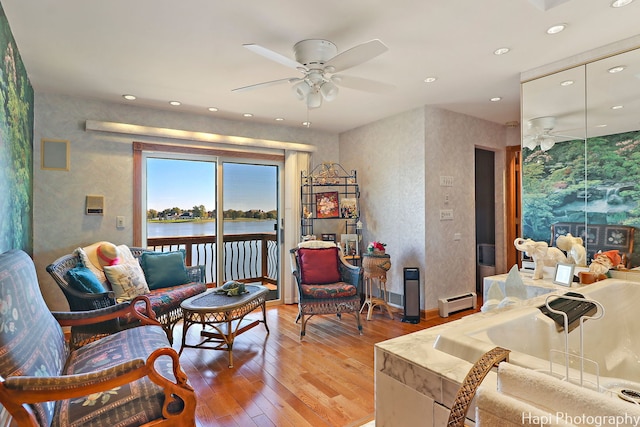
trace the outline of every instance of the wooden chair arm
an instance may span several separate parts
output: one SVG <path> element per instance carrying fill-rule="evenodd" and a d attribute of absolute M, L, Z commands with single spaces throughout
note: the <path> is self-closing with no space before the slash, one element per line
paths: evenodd
<path fill-rule="evenodd" d="M 78 374 L 55 377 L 46 377 L 20 376 L 10 377 L 3 381 L 0 376 L 0 400 L 2 404 L 20 426 L 38 426 L 35 417 L 28 404 L 57 400 L 76 398 L 103 391 L 107 391 L 132 382 L 141 378 L 146 377 L 164 389 L 165 399 L 162 410 L 165 418 L 177 417 L 178 415 L 195 413 L 196 400 L 193 388 L 188 385 L 186 376 L 179 365 L 179 357 L 176 351 L 168 347 L 155 350 L 146 361 L 142 359 L 131 360 L 110 368 L 83 374 Z M 172 359 L 173 371 L 176 381 L 174 382 L 161 375 L 155 368 L 155 363 L 159 356 L 168 356 Z M 195 425 L 195 416 L 193 420 L 187 420 L 186 425 Z M 180 401 L 180 405 L 171 405 L 175 401 Z"/>
<path fill-rule="evenodd" d="M 90 325 L 127 316 L 135 317 L 141 324 L 161 326 L 161 323 L 157 320 L 149 299 L 147 296 L 138 296 L 130 302 L 119 303 L 113 306 L 93 310 L 83 311 L 61 312 L 51 312 L 61 326 L 77 326 Z M 145 304 L 145 313 L 140 313 L 135 307 L 137 303 Z"/>

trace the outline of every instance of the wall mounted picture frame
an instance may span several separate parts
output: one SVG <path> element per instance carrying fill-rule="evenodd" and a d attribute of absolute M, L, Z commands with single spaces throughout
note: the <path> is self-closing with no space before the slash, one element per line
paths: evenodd
<path fill-rule="evenodd" d="M 322 219 L 325 218 L 338 218 L 340 213 L 339 208 L 339 196 L 337 191 L 335 192 L 321 192 L 316 194 L 316 218 Z"/>
<path fill-rule="evenodd" d="M 70 165 L 69 140 L 64 140 L 43 138 L 41 141 L 41 170 L 48 170 L 69 171 Z"/>

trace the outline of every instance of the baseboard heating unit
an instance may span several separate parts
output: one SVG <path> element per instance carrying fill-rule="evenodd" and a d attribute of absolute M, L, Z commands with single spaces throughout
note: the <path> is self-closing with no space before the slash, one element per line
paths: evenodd
<path fill-rule="evenodd" d="M 477 300 L 475 292 L 470 292 L 465 294 L 460 295 L 446 298 L 442 298 L 438 300 L 438 304 L 439 312 L 440 317 L 448 317 L 451 313 L 472 308 L 475 309 L 477 306 Z"/>

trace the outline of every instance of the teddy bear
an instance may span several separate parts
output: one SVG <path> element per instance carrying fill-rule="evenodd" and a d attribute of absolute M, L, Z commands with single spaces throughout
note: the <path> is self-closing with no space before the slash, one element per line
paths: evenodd
<path fill-rule="evenodd" d="M 556 240 L 556 247 L 567 253 L 567 262 L 572 263 L 580 267 L 587 267 L 587 259 L 586 250 L 583 244 L 583 239 L 579 237 L 574 237 L 569 233 L 565 235 L 558 236 Z"/>

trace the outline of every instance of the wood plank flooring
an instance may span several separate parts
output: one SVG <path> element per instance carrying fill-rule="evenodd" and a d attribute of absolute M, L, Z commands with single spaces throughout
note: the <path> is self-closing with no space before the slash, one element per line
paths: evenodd
<path fill-rule="evenodd" d="M 392 320 L 383 312 L 375 311 L 370 322 L 362 315 L 363 335 L 358 335 L 355 319 L 352 315 L 343 315 L 341 320 L 332 315 L 314 316 L 307 324 L 306 337 L 299 341 L 299 324 L 294 323 L 297 313 L 297 305 L 280 305 L 267 308 L 267 321 L 270 333 L 260 324 L 236 338 L 233 349 L 234 367 L 229 369 L 227 351 L 185 348 L 181 356 L 181 363 L 198 396 L 197 423 L 199 427 L 235 426 L 242 427 L 260 426 L 293 427 L 318 426 L 344 427 L 359 426 L 373 420 L 375 408 L 374 393 L 374 343 L 413 332 L 470 314 L 472 310 L 455 314 L 446 319 L 437 318 L 420 321 L 417 325 L 400 322 L 401 312 Z M 199 339 L 200 325 L 190 327 L 188 338 L 193 342 Z M 174 348 L 179 349 L 182 335 L 181 324 L 175 330 Z M 262 315 L 259 309 L 246 317 L 259 320 Z"/>

